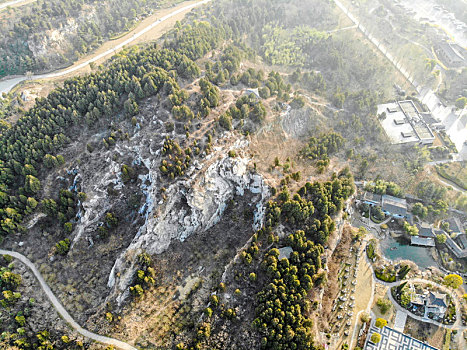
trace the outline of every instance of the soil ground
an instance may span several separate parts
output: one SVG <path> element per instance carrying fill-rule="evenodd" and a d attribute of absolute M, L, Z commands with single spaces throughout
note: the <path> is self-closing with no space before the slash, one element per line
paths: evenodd
<path fill-rule="evenodd" d="M 419 340 L 426 342 L 432 346 L 441 349 L 444 342 L 445 329 L 436 326 L 428 323 L 420 322 L 408 316 L 404 332 L 404 333 L 410 335 Z"/>
<path fill-rule="evenodd" d="M 374 300 L 371 311 L 374 313 L 376 318 L 382 318 L 386 320 L 387 320 L 389 325 L 393 324 L 393 320 L 395 317 L 395 310 L 393 306 L 391 305 L 390 309 L 384 314 L 381 313 L 380 308 L 376 305 L 378 298 L 387 299 L 387 293 L 388 287 L 384 286 L 380 284 L 376 283 Z"/>
<path fill-rule="evenodd" d="M 238 249 L 244 245 L 253 232 L 251 226 L 253 222 L 253 195 L 248 193 L 243 197 L 236 197 L 231 201 L 220 222 L 209 230 L 192 235 L 184 242 L 174 241 L 166 252 L 154 257 L 158 273 L 158 286 L 139 301 L 136 308 L 133 302 L 123 311 L 124 317 L 116 324 L 114 336 L 124 338 L 142 347 L 157 348 L 170 344 L 176 339 L 175 343 L 179 342 L 177 336 L 187 330 L 191 329 L 199 317 L 199 312 L 207 306 L 209 295 L 213 288 L 217 286 L 227 264 L 235 255 Z"/>
<path fill-rule="evenodd" d="M 341 240 L 328 263 L 328 280 L 327 289 L 324 294 L 319 320 L 319 328 L 323 331 L 329 331 L 331 334 L 331 348 L 339 348 L 345 343 L 349 343 L 357 317 L 358 311 L 366 309 L 371 297 L 371 281 L 372 277 L 371 270 L 366 262 L 363 251 L 357 260 L 357 250 L 360 243 L 352 243 L 350 233 L 352 229 L 349 225 L 344 228 Z M 348 293 L 348 301 L 345 302 L 337 301 L 342 289 L 351 289 L 355 287 L 355 293 Z M 345 315 L 349 312 L 353 312 L 352 316 L 348 317 Z M 353 278 L 355 270 L 357 271 L 357 277 Z M 343 278 L 346 274 L 350 275 L 348 279 Z M 345 316 L 341 319 L 337 319 L 338 315 Z M 349 306 L 350 303 L 355 303 L 354 307 Z M 349 334 L 348 336 L 344 335 L 346 330 Z M 358 269 L 355 268 L 358 260 Z M 351 285 L 354 280 L 356 285 Z M 351 326 L 346 325 L 350 321 Z M 356 300 L 351 300 L 353 296 Z M 346 286 L 342 285 L 345 281 Z M 343 310 L 339 307 L 344 306 Z"/>

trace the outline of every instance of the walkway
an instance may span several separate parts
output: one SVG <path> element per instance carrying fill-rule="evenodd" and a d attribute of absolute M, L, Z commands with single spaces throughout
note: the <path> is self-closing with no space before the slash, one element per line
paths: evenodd
<path fill-rule="evenodd" d="M 371 296 L 366 309 L 361 310 L 357 313 L 354 325 L 349 348 L 352 349 L 354 348 L 354 343 L 356 339 L 357 332 L 359 321 L 360 323 L 360 318 L 363 312 L 365 312 L 370 315 L 372 305 L 373 305 L 375 294 L 375 280 L 374 275 L 371 264 L 368 262 L 364 248 L 365 248 L 369 238 L 365 237 L 361 245 L 362 249 L 362 253 L 363 263 L 368 266 L 371 270 L 372 274 L 371 285 Z"/>
<path fill-rule="evenodd" d="M 356 24 L 342 28 L 340 28 L 328 31 L 326 32 L 329 34 L 335 33 L 351 29 L 357 28 L 357 25 Z"/>
<path fill-rule="evenodd" d="M 426 279 L 416 278 L 389 283 L 377 279 L 371 262 L 369 261 L 365 251 L 363 251 L 365 263 L 368 264 L 372 272 L 372 295 L 367 307 L 365 310 L 361 310 L 357 313 L 357 317 L 355 321 L 350 343 L 350 349 L 353 349 L 361 314 L 365 312 L 372 315 L 371 306 L 373 305 L 375 292 L 375 284 L 377 283 L 389 287 L 387 294 L 389 299 L 395 307 L 396 311 L 401 312 L 421 322 L 427 322 L 443 328 L 462 331 L 467 330 L 467 326 L 462 326 L 462 322 L 461 315 L 462 315 L 460 302 L 451 290 L 447 287 Z M 437 287 L 446 293 L 450 295 L 455 304 L 456 312 L 456 322 L 452 325 L 445 325 L 430 319 L 425 318 L 415 315 L 398 304 L 396 300 L 392 297 L 391 290 L 392 287 L 397 286 L 404 282 L 419 283 L 423 283 L 430 284 Z M 367 236 L 362 242 L 362 247 L 367 244 L 370 238 Z M 459 343 L 463 344 L 461 339 Z M 371 318 L 375 318 L 373 314 Z"/>
<path fill-rule="evenodd" d="M 461 306 L 457 298 L 450 289 L 433 281 L 417 278 L 412 279 L 404 280 L 391 283 L 387 283 L 382 281 L 376 281 L 379 283 L 385 285 L 389 287 L 387 294 L 389 299 L 391 300 L 395 307 L 397 311 L 405 312 L 411 317 L 419 321 L 424 322 L 430 323 L 443 328 L 457 330 L 467 330 L 467 326 L 462 326 L 461 311 Z M 424 317 L 418 316 L 405 309 L 397 303 L 397 301 L 392 297 L 391 288 L 405 282 L 416 283 L 421 283 L 430 284 L 438 288 L 451 296 L 451 298 L 454 302 L 456 310 L 456 322 L 452 325 L 446 325 Z"/>
<path fill-rule="evenodd" d="M 17 259 L 27 266 L 33 273 L 47 297 L 61 317 L 74 329 L 79 333 L 85 337 L 106 345 L 111 345 L 123 350 L 137 350 L 137 348 L 116 339 L 103 336 L 91 332 L 83 328 L 73 319 L 53 293 L 33 263 L 25 256 L 19 253 L 0 249 L 0 255 L 9 255 Z"/>
<path fill-rule="evenodd" d="M 462 326 L 461 314 L 461 306 L 459 301 L 452 291 L 452 290 L 445 286 L 437 283 L 433 281 L 419 278 L 415 278 L 403 280 L 398 281 L 389 283 L 381 280 L 377 279 L 373 267 L 366 257 L 368 263 L 369 263 L 373 273 L 373 279 L 378 283 L 385 286 L 389 287 L 388 292 L 388 296 L 394 305 L 397 310 L 405 312 L 411 317 L 420 321 L 425 322 L 431 323 L 441 327 L 450 329 L 467 330 L 467 326 Z M 430 284 L 438 288 L 444 292 L 450 295 L 455 304 L 456 312 L 456 322 L 451 326 L 442 324 L 433 320 L 425 318 L 418 316 L 403 308 L 396 302 L 392 296 L 391 291 L 392 287 L 400 285 L 405 282 L 414 283 L 419 283 Z"/>

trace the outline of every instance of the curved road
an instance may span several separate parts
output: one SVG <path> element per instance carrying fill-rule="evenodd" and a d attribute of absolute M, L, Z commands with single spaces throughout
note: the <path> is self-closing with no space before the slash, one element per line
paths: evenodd
<path fill-rule="evenodd" d="M 143 29 L 139 32 L 134 34 L 126 40 L 102 53 L 79 64 L 71 67 L 67 69 L 51 73 L 39 75 L 33 75 L 29 80 L 35 80 L 60 77 L 74 72 L 110 54 L 114 53 L 154 28 L 158 25 L 183 12 L 208 3 L 213 0 L 202 0 L 202 1 L 182 7 L 161 18 L 156 20 L 151 24 Z M 6 93 L 19 83 L 28 79 L 25 75 L 18 77 L 2 81 L 0 81 L 0 94 L 4 92 Z"/>
<path fill-rule="evenodd" d="M 91 332 L 83 328 L 73 319 L 53 293 L 33 263 L 25 256 L 19 253 L 0 249 L 0 255 L 10 255 L 23 263 L 31 270 L 39 282 L 41 287 L 52 304 L 61 317 L 74 329 L 83 336 L 103 344 L 112 345 L 124 350 L 137 350 L 136 348 L 126 343 L 113 338 L 102 336 Z"/>
<path fill-rule="evenodd" d="M 23 2 L 25 2 L 28 0 L 13 0 L 15 1 L 11 1 L 4 3 L 0 4 L 0 11 L 9 6 L 11 6 L 19 4 Z"/>

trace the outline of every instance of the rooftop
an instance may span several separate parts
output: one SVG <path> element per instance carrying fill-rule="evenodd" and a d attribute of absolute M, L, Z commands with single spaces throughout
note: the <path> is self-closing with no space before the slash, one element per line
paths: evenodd
<path fill-rule="evenodd" d="M 446 294 L 435 292 L 430 292 L 428 297 L 427 300 L 427 306 L 432 307 L 432 306 L 436 306 L 447 307 L 446 298 Z"/>
<path fill-rule="evenodd" d="M 442 230 L 443 235 L 444 233 L 447 239 L 445 243 L 449 250 L 458 258 L 467 258 L 467 248 L 464 246 L 466 245 L 462 246 L 458 243 L 467 243 L 467 238 L 461 236 L 465 236 L 465 234 L 461 234 L 455 239 L 457 240 L 452 239 L 449 234 L 447 234 L 443 231 Z"/>
<path fill-rule="evenodd" d="M 422 246 L 429 247 L 433 247 L 435 246 L 435 242 L 433 238 L 429 238 L 416 236 L 412 236 L 411 239 L 411 245 Z"/>
<path fill-rule="evenodd" d="M 366 201 L 380 204 L 382 199 L 382 195 L 377 194 L 372 192 L 365 191 L 363 197 L 363 201 Z"/>
<path fill-rule="evenodd" d="M 416 143 L 420 140 L 414 135 L 410 137 L 404 137 L 403 134 L 413 133 L 413 129 L 408 122 L 400 123 L 405 120 L 405 114 L 399 109 L 395 109 L 398 111 L 393 113 L 388 112 L 388 108 L 393 110 L 397 105 L 393 103 L 385 104 L 378 106 L 378 115 L 386 111 L 386 118 L 380 121 L 382 126 L 390 140 L 394 144 Z"/>
<path fill-rule="evenodd" d="M 293 251 L 293 248 L 291 247 L 284 247 L 279 249 L 279 255 L 278 259 L 281 260 L 281 259 L 286 258 L 288 259 Z"/>
<path fill-rule="evenodd" d="M 462 232 L 462 226 L 459 220 L 460 219 L 458 219 L 454 217 L 450 217 L 449 219 L 445 220 L 449 225 L 449 230 L 455 233 L 459 233 Z"/>
<path fill-rule="evenodd" d="M 459 233 L 455 239 L 455 240 L 462 249 L 467 249 L 467 235 L 464 233 Z"/>
<path fill-rule="evenodd" d="M 383 195 L 382 198 L 382 210 L 390 213 L 396 215 L 400 215 L 405 216 L 407 213 L 407 204 L 406 200 L 388 195 Z"/>
<path fill-rule="evenodd" d="M 420 223 L 422 224 L 417 224 L 417 228 L 419 229 L 419 237 L 430 238 L 435 238 L 435 233 L 434 235 L 433 229 L 429 224 L 425 223 Z"/>
<path fill-rule="evenodd" d="M 387 135 L 393 144 L 406 144 L 421 143 L 428 144 L 434 142 L 434 135 L 422 115 L 411 100 L 406 100 L 380 105 L 378 107 L 378 114 L 386 113 L 386 118 L 380 121 Z"/>
<path fill-rule="evenodd" d="M 462 61 L 464 60 L 464 56 L 458 51 L 457 47 L 454 47 L 452 44 L 448 43 L 442 43 L 438 45 L 440 49 L 442 49 L 444 53 L 448 56 L 451 61 Z"/>

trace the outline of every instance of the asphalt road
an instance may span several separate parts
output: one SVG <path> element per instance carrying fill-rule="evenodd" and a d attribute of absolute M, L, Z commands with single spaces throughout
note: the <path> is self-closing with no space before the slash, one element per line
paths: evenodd
<path fill-rule="evenodd" d="M 103 336 L 91 332 L 83 328 L 73 319 L 53 293 L 33 263 L 25 256 L 19 253 L 0 249 L 0 255 L 9 255 L 20 261 L 28 267 L 33 273 L 47 297 L 61 317 L 74 329 L 83 336 L 103 344 L 112 345 L 123 350 L 137 350 L 136 348 L 126 343 L 113 338 Z"/>
<path fill-rule="evenodd" d="M 91 63 L 95 62 L 108 55 L 114 53 L 154 28 L 154 27 L 181 13 L 207 3 L 213 0 L 202 0 L 202 1 L 182 7 L 174 11 L 169 14 L 158 19 L 137 33 L 134 34 L 127 39 L 104 52 L 85 61 L 80 64 L 71 67 L 67 69 L 45 74 L 31 76 L 30 80 L 36 80 L 60 77 L 67 75 L 85 67 Z M 15 86 L 28 78 L 25 76 L 20 76 L 10 79 L 0 81 L 0 94 L 7 93 Z"/>
<path fill-rule="evenodd" d="M 22 2 L 26 2 L 28 0 L 13 0 L 15 1 L 11 1 L 4 3 L 0 4 L 0 11 L 5 8 L 9 6 L 12 6 L 18 4 Z"/>

